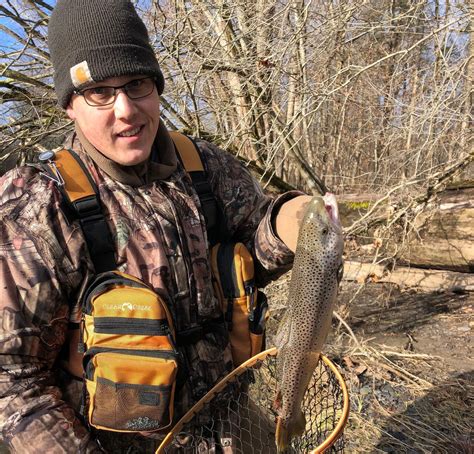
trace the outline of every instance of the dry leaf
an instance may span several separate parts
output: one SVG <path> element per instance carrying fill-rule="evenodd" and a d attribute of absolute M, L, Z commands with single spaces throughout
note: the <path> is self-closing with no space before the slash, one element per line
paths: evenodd
<path fill-rule="evenodd" d="M 367 371 L 367 367 L 364 365 L 359 365 L 354 369 L 354 373 L 359 376 L 360 375 L 361 375 Z"/>

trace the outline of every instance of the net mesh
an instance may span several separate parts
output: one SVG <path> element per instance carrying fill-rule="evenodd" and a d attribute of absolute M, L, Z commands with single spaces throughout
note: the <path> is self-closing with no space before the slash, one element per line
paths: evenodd
<path fill-rule="evenodd" d="M 275 424 L 277 413 L 274 407 L 274 403 L 277 387 L 276 356 L 268 356 L 253 367 L 248 369 L 217 393 L 195 412 L 191 419 L 185 424 L 169 446 L 161 451 L 166 453 L 223 452 L 248 454 L 253 453 L 276 453 L 275 438 Z M 308 453 L 320 446 L 335 429 L 343 414 L 344 402 L 344 392 L 338 379 L 328 365 L 320 360 L 304 397 L 303 408 L 306 419 L 306 430 L 303 436 L 293 439 L 286 453 Z M 336 440 L 334 444 L 324 452 L 329 453 L 344 453 L 344 439 L 342 433 Z"/>

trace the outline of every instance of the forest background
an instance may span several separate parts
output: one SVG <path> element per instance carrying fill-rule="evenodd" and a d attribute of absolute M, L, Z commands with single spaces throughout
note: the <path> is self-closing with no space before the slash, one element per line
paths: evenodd
<path fill-rule="evenodd" d="M 468 154 L 472 135 L 472 57 L 472 8 L 466 0 L 327 1 L 323 0 L 267 1 L 159 1 L 139 0 L 136 4 L 148 26 L 151 38 L 166 78 L 166 87 L 162 100 L 163 118 L 169 127 L 183 129 L 191 134 L 212 139 L 257 167 L 264 181 L 276 175 L 289 185 L 311 192 L 317 188 L 318 176 L 335 192 L 382 191 L 401 183 L 423 185 L 435 173 L 442 171 Z M 0 4 L 0 97 L 1 101 L 0 152 L 3 164 L 12 151 L 34 152 L 38 146 L 58 146 L 72 125 L 56 105 L 46 38 L 47 23 L 54 1 L 8 0 Z"/>
<path fill-rule="evenodd" d="M 294 187 L 315 194 L 323 184 L 345 202 L 346 259 L 349 265 L 338 311 L 339 326 L 331 343 L 332 355 L 345 372 L 352 392 L 352 415 L 347 433 L 349 452 L 400 452 L 471 452 L 473 419 L 469 412 L 474 364 L 461 358 L 474 356 L 467 337 L 473 328 L 473 260 L 474 178 L 472 142 L 474 61 L 473 6 L 468 0 L 213 0 L 135 0 L 137 8 L 146 23 L 166 81 L 162 102 L 162 118 L 168 127 L 211 140 L 241 158 L 268 191 L 283 191 Z M 46 37 L 48 19 L 55 2 L 51 0 L 1 0 L 0 5 L 0 172 L 34 159 L 41 151 L 58 147 L 74 126 L 56 104 Z M 457 337 L 451 347 L 438 334 L 452 330 Z M 274 299 L 285 293 L 285 281 L 274 286 Z M 412 267 L 397 277 L 392 272 L 398 264 Z M 359 267 L 350 268 L 354 256 Z M 447 361 L 439 367 L 439 354 Z M 377 345 L 366 340 L 376 337 Z"/>

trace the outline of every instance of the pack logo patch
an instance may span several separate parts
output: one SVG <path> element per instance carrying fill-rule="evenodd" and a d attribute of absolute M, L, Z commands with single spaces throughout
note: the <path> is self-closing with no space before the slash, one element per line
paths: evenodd
<path fill-rule="evenodd" d="M 85 84 L 92 83 L 94 82 L 89 69 L 87 61 L 85 60 L 77 64 L 70 69 L 70 73 L 72 82 L 75 88 L 79 88 L 81 86 Z"/>
<path fill-rule="evenodd" d="M 139 400 L 140 404 L 150 406 L 159 406 L 161 401 L 160 394 L 156 392 L 148 392 L 144 391 L 139 393 Z"/>

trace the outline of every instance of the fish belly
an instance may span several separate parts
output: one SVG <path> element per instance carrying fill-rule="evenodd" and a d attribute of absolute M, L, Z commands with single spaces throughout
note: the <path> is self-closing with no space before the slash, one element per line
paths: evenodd
<path fill-rule="evenodd" d="M 301 426 L 302 411 L 301 407 L 304 395 L 319 361 L 322 349 L 331 325 L 332 314 L 337 292 L 337 283 L 335 278 L 333 284 L 322 287 L 314 284 L 310 291 L 307 286 L 304 294 L 297 291 L 293 292 L 295 304 L 289 311 L 289 325 L 285 329 L 287 334 L 285 343 L 280 346 L 278 365 L 280 381 L 280 390 L 281 404 L 279 413 L 281 422 L 290 433 L 295 426 Z M 299 282 L 305 282 L 304 278 Z"/>

